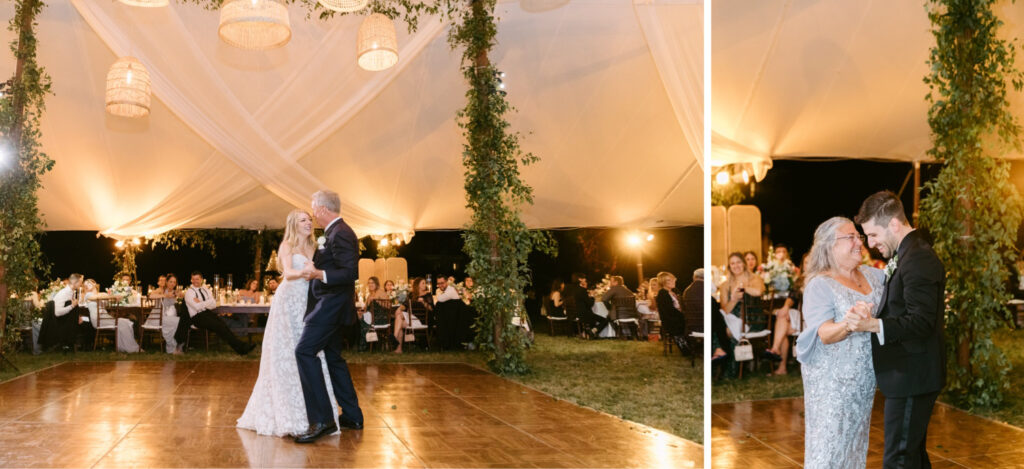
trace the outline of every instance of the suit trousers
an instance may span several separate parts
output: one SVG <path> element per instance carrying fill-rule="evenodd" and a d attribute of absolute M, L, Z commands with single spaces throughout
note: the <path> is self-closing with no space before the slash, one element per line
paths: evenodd
<path fill-rule="evenodd" d="M 193 325 L 200 329 L 204 329 L 214 333 L 223 341 L 229 344 L 236 353 L 243 354 L 248 351 L 248 346 L 234 335 L 226 324 L 218 315 L 211 311 L 203 311 L 190 317 L 188 313 L 179 316 L 179 322 L 175 334 L 175 341 L 179 344 L 185 344 L 187 340 L 190 327 Z"/>
<path fill-rule="evenodd" d="M 926 394 L 900 398 L 886 398 L 884 410 L 884 439 L 885 443 L 883 468 L 888 469 L 929 469 L 931 466 L 926 448 L 927 429 L 935 402 L 940 392 Z"/>
<path fill-rule="evenodd" d="M 323 350 L 324 356 L 335 397 L 342 410 L 342 416 L 353 422 L 362 424 L 364 419 L 346 362 L 341 355 L 346 327 L 343 323 L 341 310 L 346 307 L 345 303 L 352 298 L 339 295 L 328 295 L 317 300 L 314 306 L 307 316 L 304 329 L 295 350 L 295 353 L 309 424 L 333 423 L 335 414 L 330 402 L 320 359 L 317 354 Z"/>

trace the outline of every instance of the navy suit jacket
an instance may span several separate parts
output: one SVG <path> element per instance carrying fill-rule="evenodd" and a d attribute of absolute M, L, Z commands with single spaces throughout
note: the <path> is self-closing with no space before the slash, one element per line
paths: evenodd
<path fill-rule="evenodd" d="M 322 248 L 318 246 L 313 258 L 314 267 L 326 273 L 327 283 L 321 278 L 315 278 L 310 281 L 310 300 L 307 307 L 307 321 L 315 320 L 312 316 L 339 314 L 342 324 L 350 324 L 355 321 L 356 315 L 354 300 L 354 286 L 358 276 L 358 240 L 354 232 L 342 219 L 337 219 L 324 234 L 325 242 Z"/>

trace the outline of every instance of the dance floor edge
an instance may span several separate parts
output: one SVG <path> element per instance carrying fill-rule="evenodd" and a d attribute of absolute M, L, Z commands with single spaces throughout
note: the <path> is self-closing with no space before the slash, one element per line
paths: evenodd
<path fill-rule="evenodd" d="M 711 434 L 708 439 L 712 446 L 711 468 L 793 468 L 802 466 L 804 446 L 803 398 L 789 398 L 783 399 L 713 404 Z M 1024 429 L 976 416 L 942 403 L 937 403 L 928 430 L 928 449 L 933 468 L 966 468 L 979 469 L 1002 468 L 1024 468 Z M 874 399 L 867 467 L 882 467 L 883 446 L 883 400 L 880 394 Z"/>
<path fill-rule="evenodd" d="M 703 446 L 680 437 L 563 401 L 464 363 L 397 364 L 350 364 L 365 419 L 365 429 L 332 435 L 312 445 L 298 445 L 284 438 L 267 437 L 235 428 L 257 375 L 258 362 L 69 362 L 0 383 L 0 467 L 600 467 L 703 467 Z"/>

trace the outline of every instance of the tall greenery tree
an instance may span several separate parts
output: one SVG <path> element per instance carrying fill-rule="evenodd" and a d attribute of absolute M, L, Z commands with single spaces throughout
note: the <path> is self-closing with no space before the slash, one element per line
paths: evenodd
<path fill-rule="evenodd" d="M 1005 301 L 1009 299 L 1005 288 L 1018 228 L 1022 219 L 1021 198 L 1009 180 L 1009 163 L 997 158 L 1012 147 L 1020 151 L 1019 126 L 1009 109 L 1007 98 L 1008 84 L 1017 90 L 1021 90 L 1022 76 L 1014 64 L 1016 47 L 998 35 L 1003 22 L 993 12 L 994 0 L 927 0 L 927 10 L 936 42 L 928 60 L 931 70 L 924 81 L 930 86 L 928 119 L 934 143 L 928 154 L 943 164 L 940 175 L 923 187 L 928 196 L 922 201 L 921 222 L 935 238 L 934 246 L 947 271 L 946 339 L 947 343 L 948 391 L 961 405 L 991 406 L 1000 403 L 1010 365 L 991 338 L 991 333 L 1004 324 Z"/>
<path fill-rule="evenodd" d="M 4 95 L 0 100 L 0 196 L 0 331 L 7 331 L 8 317 L 25 313 L 22 301 L 10 299 L 12 293 L 21 294 L 36 288 L 35 271 L 41 258 L 37 236 L 44 225 L 37 208 L 37 191 L 41 186 L 40 177 L 52 168 L 53 162 L 39 148 L 39 122 L 44 110 L 44 98 L 50 91 L 50 79 L 36 61 L 36 18 L 44 6 L 42 0 L 15 0 L 15 15 L 10 21 L 8 29 L 16 34 L 17 39 L 10 44 L 16 60 L 14 77 L 3 84 Z M 0 352 L 4 347 L 4 334 L 0 334 Z"/>

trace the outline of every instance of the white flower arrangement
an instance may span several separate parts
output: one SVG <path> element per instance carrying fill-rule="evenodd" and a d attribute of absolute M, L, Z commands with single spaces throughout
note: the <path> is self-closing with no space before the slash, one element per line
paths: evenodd
<path fill-rule="evenodd" d="M 400 280 L 395 283 L 394 289 L 390 293 L 390 297 L 394 302 L 399 303 L 405 303 L 408 299 L 409 292 L 410 288 L 409 284 L 405 280 Z"/>
<path fill-rule="evenodd" d="M 118 298 L 118 305 L 129 305 L 132 301 L 134 293 L 129 282 L 125 282 L 118 280 L 113 285 L 110 290 L 110 293 Z"/>
<path fill-rule="evenodd" d="M 782 262 L 773 259 L 768 263 L 763 265 L 761 276 L 767 286 L 777 292 L 788 292 L 792 286 L 795 279 L 796 268 L 794 264 L 788 259 Z"/>
<path fill-rule="evenodd" d="M 52 300 L 53 296 L 58 292 L 64 288 L 63 283 L 58 279 L 50 282 L 46 288 L 40 292 L 40 297 L 44 302 Z"/>
<path fill-rule="evenodd" d="M 590 296 L 596 298 L 601 298 L 610 288 L 611 276 L 606 273 L 602 280 L 596 284 L 594 288 L 590 290 Z"/>

